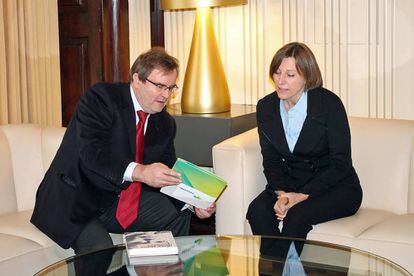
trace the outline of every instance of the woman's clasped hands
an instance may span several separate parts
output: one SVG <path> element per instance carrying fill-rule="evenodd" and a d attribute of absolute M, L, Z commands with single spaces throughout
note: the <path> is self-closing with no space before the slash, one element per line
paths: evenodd
<path fill-rule="evenodd" d="M 278 220 L 283 220 L 286 216 L 289 209 L 295 205 L 305 200 L 309 197 L 309 195 L 301 193 L 289 192 L 278 192 L 278 195 L 277 200 L 274 206 L 274 210 L 276 214 Z"/>

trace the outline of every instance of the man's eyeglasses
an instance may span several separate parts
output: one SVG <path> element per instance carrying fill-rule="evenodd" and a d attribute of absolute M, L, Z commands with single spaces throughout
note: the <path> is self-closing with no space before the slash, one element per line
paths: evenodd
<path fill-rule="evenodd" d="M 152 81 L 147 78 L 145 80 L 149 82 L 155 86 L 159 89 L 162 90 L 169 90 L 167 91 L 171 94 L 174 93 L 178 90 L 178 86 L 175 84 L 170 86 L 164 85 L 166 84 L 156 83 Z"/>

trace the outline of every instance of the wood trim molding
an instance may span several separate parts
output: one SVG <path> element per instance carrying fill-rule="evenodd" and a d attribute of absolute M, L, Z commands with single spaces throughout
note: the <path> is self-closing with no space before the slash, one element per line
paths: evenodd
<path fill-rule="evenodd" d="M 151 45 L 152 47 L 157 46 L 165 47 L 164 36 L 164 14 L 160 7 L 160 0 L 150 0 L 150 10 L 151 32 Z"/>
<path fill-rule="evenodd" d="M 102 43 L 104 60 L 103 61 L 103 80 L 110 82 L 128 82 L 129 77 L 129 22 L 128 1 L 116 0 L 103 0 L 103 10 L 102 19 L 103 28 Z"/>

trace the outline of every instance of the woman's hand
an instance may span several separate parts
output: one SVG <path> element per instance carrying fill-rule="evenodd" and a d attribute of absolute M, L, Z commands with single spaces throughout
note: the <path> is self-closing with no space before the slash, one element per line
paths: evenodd
<path fill-rule="evenodd" d="M 305 200 L 309 197 L 309 195 L 301 193 L 289 192 L 288 193 L 284 193 L 279 196 L 281 198 L 287 198 L 288 200 L 288 209 L 301 202 Z"/>
<path fill-rule="evenodd" d="M 283 193 L 279 193 L 278 198 L 274 206 L 274 209 L 276 213 L 276 215 L 279 220 L 283 220 L 283 219 L 286 215 L 289 209 L 295 205 L 305 200 L 309 197 L 309 195 L 301 193 L 288 192 L 288 193 L 284 192 Z"/>
<path fill-rule="evenodd" d="M 278 196 L 278 200 L 276 202 L 274 206 L 274 210 L 278 219 L 281 220 L 285 217 L 289 208 L 288 205 L 289 202 L 287 197 L 284 197 Z"/>
<path fill-rule="evenodd" d="M 214 202 L 211 206 L 206 209 L 196 208 L 195 207 L 195 212 L 198 218 L 203 219 L 210 217 L 215 211 L 216 209 L 216 205 Z"/>

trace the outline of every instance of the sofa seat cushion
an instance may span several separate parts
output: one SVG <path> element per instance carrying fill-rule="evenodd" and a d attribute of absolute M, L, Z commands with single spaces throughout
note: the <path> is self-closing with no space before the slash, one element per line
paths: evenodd
<path fill-rule="evenodd" d="M 23 275 L 33 275 L 37 272 L 52 264 L 74 255 L 73 250 L 66 250 L 61 248 L 57 245 L 46 248 L 41 248 L 17 256 L 0 262 L 0 275 L 14 275 L 18 276 Z M 52 274 L 56 276 L 61 275 L 74 275 L 73 271 L 70 272 L 62 270 L 64 271 L 59 271 L 54 274 Z M 7 270 L 7 274 L 3 273 L 1 272 L 6 272 Z"/>
<path fill-rule="evenodd" d="M 393 216 L 369 228 L 360 235 L 359 239 L 371 240 L 384 241 L 414 245 L 414 214 L 406 214 L 400 215 Z"/>
<path fill-rule="evenodd" d="M 48 247 L 54 245 L 54 242 L 36 228 L 34 225 L 30 223 L 30 219 L 32 214 L 32 210 L 23 211 L 0 216 L 0 233 L 17 237 L 20 237 L 24 239 L 30 240 L 38 244 L 43 247 Z"/>
<path fill-rule="evenodd" d="M 15 236 L 11 235 L 5 234 L 0 233 L 0 262 L 9 259 L 43 248 L 39 244 L 30 240 Z"/>
<path fill-rule="evenodd" d="M 355 215 L 319 224 L 314 226 L 314 228 L 311 232 L 311 234 L 324 234 L 329 235 L 340 236 L 349 238 L 353 238 L 357 237 L 366 230 L 375 225 L 382 222 L 390 217 L 397 216 L 393 213 L 388 211 L 365 208 L 361 208 Z"/>

